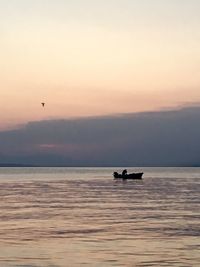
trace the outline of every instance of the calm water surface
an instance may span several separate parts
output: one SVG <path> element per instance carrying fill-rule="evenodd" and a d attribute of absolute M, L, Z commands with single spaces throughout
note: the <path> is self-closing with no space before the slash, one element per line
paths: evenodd
<path fill-rule="evenodd" d="M 115 170 L 121 172 L 122 168 L 115 169 L 111 168 L 0 168 L 0 267 L 59 267 L 90 266 L 95 267 L 126 266 L 130 267 L 173 266 L 180 267 L 200 266 L 200 168 L 129 168 L 128 171 L 144 171 L 144 179 L 140 181 L 114 181 L 111 174 Z"/>

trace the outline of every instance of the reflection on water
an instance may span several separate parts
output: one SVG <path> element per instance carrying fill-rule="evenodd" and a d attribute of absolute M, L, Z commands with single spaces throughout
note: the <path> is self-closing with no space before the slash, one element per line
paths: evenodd
<path fill-rule="evenodd" d="M 67 169 L 63 168 L 19 169 L 1 169 L 0 174 L 0 267 L 40 267 L 93 266 L 97 267 L 112 266 L 199 266 L 200 260 L 200 242 L 199 238 L 200 232 L 199 218 L 200 204 L 199 194 L 200 184 L 200 169 L 145 169 L 144 181 L 113 181 L 111 175 L 113 170 L 108 168 L 90 169 Z"/>

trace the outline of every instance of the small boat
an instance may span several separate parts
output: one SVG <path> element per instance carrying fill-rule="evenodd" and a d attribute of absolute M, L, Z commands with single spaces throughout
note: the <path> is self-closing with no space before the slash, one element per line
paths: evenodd
<path fill-rule="evenodd" d="M 142 179 L 143 172 L 139 173 L 122 174 L 117 173 L 119 172 L 115 172 L 113 173 L 114 179 L 121 179 L 125 180 L 130 179 L 134 180 L 135 179 Z"/>

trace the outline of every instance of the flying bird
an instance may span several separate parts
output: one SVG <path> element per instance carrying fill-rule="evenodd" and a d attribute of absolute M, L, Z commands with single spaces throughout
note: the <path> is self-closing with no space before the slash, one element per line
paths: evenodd
<path fill-rule="evenodd" d="M 43 102 L 41 103 L 44 108 L 45 103 Z"/>

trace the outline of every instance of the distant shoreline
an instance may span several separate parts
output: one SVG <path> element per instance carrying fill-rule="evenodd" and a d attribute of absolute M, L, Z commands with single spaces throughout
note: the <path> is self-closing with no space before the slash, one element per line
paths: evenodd
<path fill-rule="evenodd" d="M 11 164 L 7 163 L 9 164 L 0 164 L 0 167 L 43 167 L 41 166 L 32 165 L 20 164 Z"/>
<path fill-rule="evenodd" d="M 12 168 L 22 168 L 31 167 L 40 168 L 42 167 L 51 168 L 55 167 L 54 168 L 58 167 L 62 168 L 119 168 L 123 167 L 130 168 L 167 168 L 196 168 L 200 167 L 200 165 L 185 165 L 171 166 L 167 165 L 163 166 L 156 165 L 158 166 L 125 166 L 124 164 L 115 166 L 99 166 L 101 165 L 93 166 L 95 165 L 89 166 L 79 166 L 59 165 L 43 165 L 19 164 L 6 163 L 4 164 L 0 164 L 0 168 L 4 168 L 8 167 Z"/>

